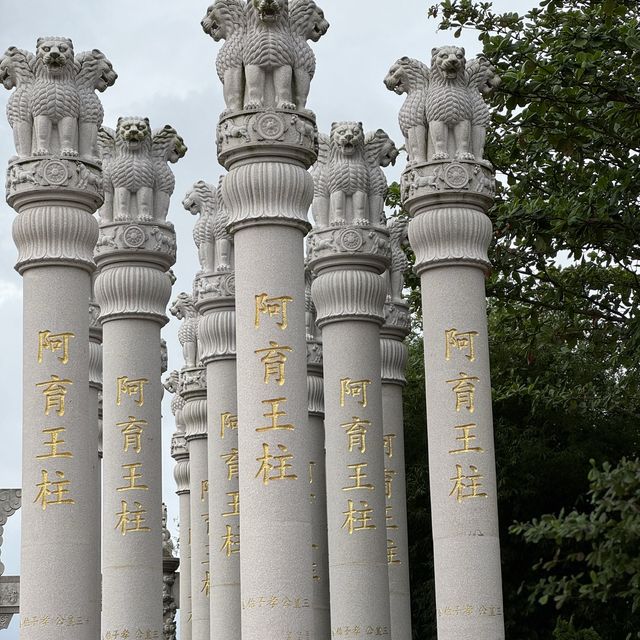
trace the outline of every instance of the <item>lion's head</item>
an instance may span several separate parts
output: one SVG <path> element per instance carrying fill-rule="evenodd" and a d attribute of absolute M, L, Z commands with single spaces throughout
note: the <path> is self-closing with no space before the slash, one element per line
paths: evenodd
<path fill-rule="evenodd" d="M 172 163 L 175 163 L 186 154 L 187 148 L 183 139 L 171 125 L 165 125 L 163 128 L 153 132 L 153 152 L 155 157 L 159 157 Z"/>
<path fill-rule="evenodd" d="M 243 26 L 244 22 L 244 18 L 245 4 L 239 0 L 216 0 L 216 2 L 208 7 L 207 12 L 201 23 L 203 30 L 216 41 L 224 39 L 228 39 L 230 35 Z"/>
<path fill-rule="evenodd" d="M 367 133 L 365 137 L 365 148 L 368 161 L 374 166 L 379 166 L 386 167 L 390 165 L 394 165 L 399 152 L 394 142 L 384 130 L 379 129 L 374 132 Z"/>
<path fill-rule="evenodd" d="M 148 118 L 134 117 L 120 117 L 117 122 L 116 133 L 116 143 L 127 147 L 132 150 L 137 150 L 144 146 L 149 146 L 151 139 L 151 130 Z"/>
<path fill-rule="evenodd" d="M 274 23 L 282 21 L 288 17 L 288 0 L 251 0 L 251 5 L 260 21 L 267 23 Z"/>
<path fill-rule="evenodd" d="M 50 75 L 60 75 L 68 71 L 74 67 L 74 53 L 73 44 L 70 39 L 61 37 L 41 37 L 37 39 L 36 48 L 36 58 L 44 67 Z"/>
<path fill-rule="evenodd" d="M 432 49 L 432 57 L 431 70 L 433 73 L 437 72 L 444 78 L 448 80 L 454 80 L 464 75 L 466 63 L 465 52 L 464 48 L 453 46 L 443 46 Z"/>
<path fill-rule="evenodd" d="M 10 46 L 5 52 L 0 59 L 0 82 L 6 89 L 11 90 L 20 84 L 20 78 L 25 78 L 25 76 L 31 76 L 31 70 L 29 69 L 28 56 L 27 52 L 21 50 L 14 46 Z"/>
<path fill-rule="evenodd" d="M 332 149 L 345 156 L 352 156 L 363 150 L 364 144 L 364 134 L 362 122 L 333 122 L 331 129 L 330 138 Z"/>
<path fill-rule="evenodd" d="M 399 95 L 418 89 L 424 88 L 428 84 L 429 72 L 428 67 L 421 61 L 404 56 L 396 61 L 391 67 L 384 80 L 384 83 L 388 90 L 392 91 Z"/>
<path fill-rule="evenodd" d="M 316 42 L 326 33 L 329 27 L 329 22 L 325 19 L 324 12 L 316 4 L 313 0 L 290 0 L 289 7 L 290 24 L 292 32 L 302 37 L 306 40 L 310 40 Z"/>
<path fill-rule="evenodd" d="M 96 90 L 103 92 L 109 87 L 114 84 L 118 76 L 114 70 L 112 64 L 101 51 L 97 49 L 79 53 L 76 60 L 79 66 L 79 70 L 77 78 L 77 84 L 92 90 Z"/>
<path fill-rule="evenodd" d="M 184 208 L 193 215 L 197 215 L 204 212 L 211 211 L 215 208 L 216 192 L 216 188 L 201 180 L 194 184 L 189 192 L 185 196 L 182 202 Z"/>
<path fill-rule="evenodd" d="M 192 296 L 184 292 L 181 292 L 172 304 L 170 308 L 170 313 L 179 320 L 186 318 L 196 317 L 197 313 Z"/>
<path fill-rule="evenodd" d="M 179 388 L 180 375 L 177 370 L 173 370 L 165 380 L 163 383 L 164 388 L 171 393 L 176 393 Z"/>

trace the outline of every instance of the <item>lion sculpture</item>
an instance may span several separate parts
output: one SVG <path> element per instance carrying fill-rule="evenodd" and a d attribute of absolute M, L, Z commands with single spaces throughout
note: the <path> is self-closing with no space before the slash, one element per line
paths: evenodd
<path fill-rule="evenodd" d="M 216 206 L 216 187 L 201 180 L 193 185 L 182 201 L 183 206 L 190 214 L 199 216 L 193 228 L 193 238 L 197 248 L 200 267 L 200 274 L 212 274 L 215 269 L 215 261 L 212 218 L 215 214 Z"/>
<path fill-rule="evenodd" d="M 408 223 L 407 219 L 393 218 L 387 226 L 390 234 L 391 262 L 390 269 L 386 272 L 385 276 L 387 280 L 387 301 L 391 303 L 403 303 L 404 274 L 410 265 L 403 248 L 408 243 Z"/>
<path fill-rule="evenodd" d="M 213 230 L 215 254 L 215 271 L 218 273 L 231 271 L 234 267 L 234 262 L 233 239 L 228 230 L 229 221 L 229 215 L 224 203 L 222 193 L 225 176 L 221 175 L 219 179 L 218 185 L 216 193 L 217 199 L 217 206 L 213 218 Z"/>
<path fill-rule="evenodd" d="M 330 157 L 330 138 L 327 134 L 320 133 L 318 136 L 318 154 L 316 163 L 311 167 L 311 175 L 314 181 L 314 196 L 312 206 L 312 213 L 316 227 L 325 227 L 329 225 L 330 197 L 328 183 L 328 165 Z"/>
<path fill-rule="evenodd" d="M 170 313 L 178 319 L 183 321 L 178 331 L 178 338 L 183 350 L 183 354 L 185 362 L 185 367 L 192 368 L 198 366 L 198 327 L 199 319 L 192 296 L 182 291 L 170 307 Z"/>
<path fill-rule="evenodd" d="M 467 66 L 467 76 L 471 92 L 472 109 L 471 130 L 471 140 L 472 152 L 476 160 L 483 160 L 486 135 L 486 131 L 490 121 L 490 112 L 485 98 L 494 92 L 500 84 L 500 79 L 493 67 L 485 57 L 481 55 L 470 62 Z"/>
<path fill-rule="evenodd" d="M 185 402 L 179 392 L 180 384 L 180 374 L 177 370 L 173 370 L 165 380 L 163 383 L 164 388 L 173 395 L 171 402 L 171 410 L 177 422 L 179 418 L 179 413 L 183 409 Z"/>
<path fill-rule="evenodd" d="M 99 128 L 102 126 L 104 111 L 100 100 L 95 91 L 103 92 L 109 87 L 113 85 L 118 77 L 111 63 L 101 51 L 95 50 L 80 53 L 75 57 L 79 68 L 76 81 L 80 99 L 80 111 L 78 123 L 78 150 L 81 157 L 94 159 L 99 157 L 97 140 Z"/>
<path fill-rule="evenodd" d="M 369 173 L 369 221 L 373 224 L 385 224 L 384 205 L 388 190 L 388 183 L 382 167 L 387 167 L 394 164 L 399 152 L 395 144 L 384 130 L 380 129 L 367 133 L 364 140 L 366 158 L 370 168 Z"/>
<path fill-rule="evenodd" d="M 186 154 L 187 149 L 183 139 L 171 125 L 167 125 L 152 133 L 152 156 L 154 175 L 154 198 L 153 219 L 158 222 L 165 222 L 169 212 L 170 199 L 175 187 L 175 176 L 167 163 L 174 164 Z"/>
<path fill-rule="evenodd" d="M 225 40 L 216 58 L 216 70 L 219 78 L 223 85 L 223 94 L 226 107 L 228 112 L 240 111 L 243 107 L 245 82 L 243 62 L 243 46 L 245 35 L 245 3 L 240 0 L 218 0 L 208 8 L 207 12 L 201 23 L 203 30 L 216 41 Z"/>
<path fill-rule="evenodd" d="M 418 60 L 404 56 L 393 64 L 384 80 L 385 87 L 399 95 L 408 94 L 400 110 L 398 118 L 400 128 L 405 139 L 405 146 L 407 151 L 409 164 L 422 163 L 427 162 L 428 156 L 427 149 L 428 125 L 425 110 L 429 80 L 429 69 L 425 64 Z"/>
<path fill-rule="evenodd" d="M 426 118 L 428 122 L 429 133 L 433 148 L 432 160 L 449 159 L 452 155 L 458 160 L 475 160 L 470 143 L 471 122 L 473 114 L 472 90 L 469 86 L 466 70 L 465 48 L 450 46 L 444 46 L 432 49 L 432 62 L 430 72 L 430 79 L 425 108 Z"/>
<path fill-rule="evenodd" d="M 34 79 L 32 68 L 35 58 L 32 53 L 13 47 L 9 47 L 0 59 L 0 80 L 7 90 L 15 89 L 8 99 L 6 110 L 7 118 L 12 129 L 17 156 L 22 158 L 31 156 L 32 148 L 32 117 L 30 111 L 30 94 Z"/>
<path fill-rule="evenodd" d="M 316 60 L 314 52 L 307 41 L 317 42 L 328 30 L 329 24 L 322 11 L 313 0 L 289 0 L 289 11 L 290 27 L 293 40 L 295 57 L 293 69 L 294 99 L 297 110 L 301 111 L 305 109 L 310 89 L 310 85 L 316 70 Z"/>
<path fill-rule="evenodd" d="M 334 122 L 332 126 L 330 136 L 330 155 L 327 174 L 330 207 L 329 212 L 330 224 L 366 224 L 370 222 L 369 215 L 370 168 L 365 157 L 363 124 L 359 122 Z"/>
<path fill-rule="evenodd" d="M 154 166 L 151 152 L 152 144 L 151 131 L 148 118 L 134 117 L 120 117 L 115 132 L 103 127 L 98 137 L 103 163 L 103 176 L 105 187 L 105 203 L 102 208 L 100 215 L 103 222 L 132 220 L 153 221 L 154 189 Z"/>
<path fill-rule="evenodd" d="M 246 30 L 243 45 L 243 60 L 246 82 L 246 92 L 244 98 L 244 108 L 251 110 L 273 107 L 280 109 L 293 110 L 297 107 L 293 100 L 293 90 L 294 44 L 289 25 L 289 15 L 288 0 L 249 0 L 246 6 Z"/>
<path fill-rule="evenodd" d="M 73 45 L 71 39 L 56 37 L 42 37 L 37 40 L 37 49 L 34 64 L 34 73 L 35 79 L 30 92 L 30 106 L 33 122 L 35 143 L 33 151 L 34 156 L 43 156 L 58 153 L 62 156 L 78 157 L 78 120 L 80 112 L 80 96 L 76 83 L 78 66 L 74 58 Z"/>

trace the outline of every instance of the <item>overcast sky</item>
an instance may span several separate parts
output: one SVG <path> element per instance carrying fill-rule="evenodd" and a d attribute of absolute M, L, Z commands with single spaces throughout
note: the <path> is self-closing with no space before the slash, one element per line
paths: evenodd
<path fill-rule="evenodd" d="M 153 129 L 171 123 L 183 137 L 189 149 L 186 156 L 174 168 L 177 181 L 170 214 L 178 235 L 178 262 L 174 268 L 178 279 L 173 292 L 189 291 L 198 264 L 191 234 L 194 219 L 179 204 L 192 183 L 200 179 L 216 184 L 222 170 L 216 160 L 214 134 L 218 116 L 224 107 L 214 63 L 219 45 L 201 31 L 200 21 L 206 9 L 208 0 L 58 0 L 54 3 L 37 0 L 1 0 L 0 50 L 12 45 L 34 51 L 37 36 L 52 35 L 71 37 L 77 52 L 98 48 L 111 60 L 120 78 L 102 95 L 106 125 L 114 127 L 118 115 L 149 116 Z M 362 120 L 366 130 L 384 128 L 400 146 L 402 139 L 396 120 L 403 99 L 385 89 L 382 81 L 390 65 L 403 54 L 429 62 L 431 47 L 453 42 L 452 34 L 436 31 L 436 21 L 427 19 L 427 9 L 436 0 L 318 0 L 332 27 L 314 48 L 318 61 L 308 106 L 316 112 L 320 131 L 328 131 L 332 120 Z M 11 236 L 11 224 L 16 213 L 3 202 L 0 206 L 0 322 L 3 350 L 0 362 L 0 387 L 4 394 L 0 452 L 0 487 L 20 487 L 21 371 L 22 278 L 14 271 L 16 252 Z M 170 436 L 174 429 L 168 403 L 165 397 L 164 418 L 164 497 L 174 532 L 177 507 L 169 447 Z M 19 573 L 19 514 L 14 516 L 5 530 L 2 558 L 8 576 Z M 169 370 L 182 366 L 175 318 L 162 331 L 169 344 Z M 14 154 L 11 131 L 4 117 L 0 117 L 0 164 Z M 499 0 L 493 4 L 503 10 L 524 10 L 538 3 L 527 0 Z M 465 33 L 459 40 L 466 48 L 468 57 L 480 51 L 475 33 Z M 16 616 L 9 631 L 3 632 L 2 640 L 18 640 L 18 620 Z M 401 155 L 395 168 L 387 172 L 390 180 L 397 179 L 406 159 Z M 0 105 L 10 94 L 0 93 Z"/>

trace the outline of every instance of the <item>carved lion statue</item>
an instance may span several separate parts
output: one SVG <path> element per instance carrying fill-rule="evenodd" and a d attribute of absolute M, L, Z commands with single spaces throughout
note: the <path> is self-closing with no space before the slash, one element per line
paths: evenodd
<path fill-rule="evenodd" d="M 245 82 L 243 63 L 243 47 L 245 35 L 245 3 L 240 0 L 218 0 L 208 7 L 207 12 L 201 23 L 203 30 L 216 41 L 225 40 L 216 58 L 216 68 L 218 76 L 223 85 L 223 93 L 226 107 L 229 112 L 241 110 L 243 106 Z"/>
<path fill-rule="evenodd" d="M 34 77 L 32 69 L 35 58 L 32 53 L 10 46 L 0 58 L 0 81 L 7 90 L 15 89 L 8 99 L 6 110 L 7 118 L 12 129 L 17 156 L 21 158 L 31 156 L 32 148 L 32 117 L 30 111 L 30 95 Z"/>
<path fill-rule="evenodd" d="M 395 164 L 399 151 L 393 141 L 384 130 L 379 129 L 374 132 L 367 133 L 364 141 L 366 158 L 370 168 L 369 205 L 369 221 L 373 224 L 385 224 L 384 205 L 388 190 L 387 180 L 382 168 Z"/>
<path fill-rule="evenodd" d="M 425 110 L 427 92 L 429 81 L 429 69 L 425 64 L 418 60 L 404 56 L 396 61 L 391 67 L 384 80 L 385 87 L 399 95 L 407 94 L 405 101 L 399 112 L 399 125 L 404 137 L 409 163 L 427 163 L 427 129 L 428 125 Z"/>
<path fill-rule="evenodd" d="M 363 128 L 361 122 L 334 122 L 332 126 L 330 136 L 331 149 L 328 170 L 328 186 L 330 202 L 330 224 L 369 224 L 369 203 L 370 169 L 365 157 Z"/>
<path fill-rule="evenodd" d="M 182 291 L 170 307 L 170 313 L 178 319 L 183 321 L 178 331 L 178 338 L 182 347 L 186 367 L 196 367 L 198 363 L 198 329 L 199 319 L 192 296 Z"/>
<path fill-rule="evenodd" d="M 95 92 L 103 92 L 115 83 L 117 76 L 112 64 L 100 50 L 94 48 L 92 51 L 82 52 L 76 56 L 76 62 L 79 68 L 76 80 L 76 84 L 80 99 L 80 111 L 78 124 L 79 134 L 78 148 L 80 156 L 88 158 L 99 158 L 97 141 L 98 129 L 102 126 L 104 111 L 100 100 Z"/>
<path fill-rule="evenodd" d="M 80 98 L 76 83 L 78 67 L 75 61 L 72 41 L 66 38 L 54 37 L 43 37 L 38 39 L 34 70 L 35 80 L 30 91 L 30 105 L 33 121 L 35 140 L 33 155 L 40 156 L 58 153 L 63 156 L 70 156 L 74 157 L 78 155 L 78 119 L 80 112 Z"/>
<path fill-rule="evenodd" d="M 296 108 L 293 99 L 293 87 L 294 45 L 289 25 L 289 13 L 288 0 L 249 0 L 246 6 L 246 30 L 243 49 L 243 58 L 246 80 L 246 93 L 244 97 L 244 108 L 254 110 L 268 107 L 291 110 Z"/>
<path fill-rule="evenodd" d="M 167 163 L 175 163 L 186 154 L 187 149 L 183 139 L 170 124 L 152 133 L 152 154 L 154 174 L 154 219 L 159 222 L 166 221 L 169 209 L 170 199 L 175 187 L 175 178 L 173 172 L 169 167 Z"/>
<path fill-rule="evenodd" d="M 213 224 L 212 220 L 216 207 L 216 187 L 201 180 L 194 184 L 185 196 L 182 202 L 184 208 L 193 215 L 200 215 L 193 228 L 193 238 L 197 248 L 201 274 L 209 274 L 214 272 L 215 266 L 213 231 Z"/>
<path fill-rule="evenodd" d="M 316 163 L 311 167 L 311 175 L 314 181 L 314 196 L 312 206 L 312 210 L 315 226 L 320 227 L 325 227 L 329 225 L 330 198 L 328 182 L 328 165 L 330 158 L 330 138 L 327 134 L 320 133 L 318 136 L 318 154 Z"/>
<path fill-rule="evenodd" d="M 493 93 L 500 84 L 500 79 L 493 67 L 485 57 L 480 55 L 468 64 L 466 69 L 468 81 L 471 91 L 472 110 L 471 133 L 472 152 L 477 161 L 483 158 L 487 127 L 490 121 L 490 113 L 485 97 Z"/>
<path fill-rule="evenodd" d="M 305 109 L 309 93 L 311 81 L 315 73 L 316 63 L 315 55 L 307 41 L 317 42 L 327 31 L 330 26 L 322 11 L 313 0 L 289 0 L 289 9 L 290 27 L 293 38 L 295 58 L 293 71 L 294 75 L 294 101 L 299 112 Z"/>
<path fill-rule="evenodd" d="M 101 210 L 101 218 L 105 221 L 125 221 L 135 219 L 146 221 L 153 221 L 153 206 L 154 168 L 151 153 L 152 140 L 150 127 L 148 118 L 134 117 L 120 117 L 115 132 L 103 127 L 99 135 L 99 141 L 103 162 L 103 174 L 105 182 L 105 204 Z"/>
<path fill-rule="evenodd" d="M 474 159 L 470 143 L 471 122 L 473 114 L 472 90 L 468 85 L 465 54 L 464 48 L 453 46 L 445 46 L 432 49 L 432 62 L 430 72 L 430 81 L 425 108 L 430 137 L 433 145 L 433 160 L 449 159 L 453 154 L 456 159 Z"/>
<path fill-rule="evenodd" d="M 391 262 L 390 269 L 386 272 L 387 286 L 387 300 L 390 302 L 403 302 L 404 274 L 410 265 L 403 248 L 408 242 L 408 223 L 407 219 L 393 218 L 387 226 L 390 234 Z"/>

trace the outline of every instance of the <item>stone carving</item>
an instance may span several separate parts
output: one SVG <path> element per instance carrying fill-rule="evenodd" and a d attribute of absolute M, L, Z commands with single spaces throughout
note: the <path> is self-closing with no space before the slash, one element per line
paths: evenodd
<path fill-rule="evenodd" d="M 307 41 L 318 41 L 330 26 L 313 0 L 250 0 L 246 4 L 238 0 L 217 0 L 208 9 L 201 23 L 203 30 L 216 41 L 226 40 L 216 59 L 216 69 L 223 86 L 226 109 L 223 115 L 243 109 L 252 110 L 271 108 L 301 111 L 305 109 L 311 81 L 315 72 L 315 57 Z"/>
<path fill-rule="evenodd" d="M 168 369 L 168 348 L 166 340 L 162 337 L 161 342 L 160 352 L 161 356 L 161 373 L 164 374 Z"/>
<path fill-rule="evenodd" d="M 103 122 L 104 112 L 100 99 L 96 95 L 96 91 L 103 92 L 110 86 L 114 84 L 118 76 L 114 70 L 112 64 L 100 50 L 95 49 L 89 52 L 82 52 L 76 56 L 76 62 L 79 66 L 76 82 L 80 99 L 80 111 L 78 123 L 79 139 L 79 153 L 81 157 L 94 158 L 99 158 L 99 153 L 97 141 L 98 131 Z"/>
<path fill-rule="evenodd" d="M 171 402 L 171 410 L 174 416 L 177 427 L 183 424 L 180 413 L 185 403 L 179 392 L 180 384 L 180 372 L 174 369 L 165 380 L 163 383 L 164 388 L 173 395 Z"/>
<path fill-rule="evenodd" d="M 314 185 L 313 215 L 318 228 L 334 225 L 375 225 L 384 224 L 384 202 L 387 191 L 387 181 L 381 167 L 394 163 L 399 152 L 394 143 L 382 129 L 364 135 L 362 123 L 356 122 L 333 122 L 330 136 L 319 136 L 319 151 L 318 160 L 312 170 Z"/>
<path fill-rule="evenodd" d="M 455 162 L 445 161 L 431 162 L 425 164 L 408 166 L 401 178 L 401 195 L 404 202 L 418 193 L 453 192 L 465 192 L 479 194 L 493 199 L 495 192 L 495 179 L 491 170 L 485 162 L 463 161 Z"/>
<path fill-rule="evenodd" d="M 15 89 L 7 104 L 7 116 L 13 131 L 17 157 L 46 156 L 97 158 L 96 138 L 98 129 L 102 122 L 103 110 L 95 91 L 102 92 L 114 84 L 117 77 L 109 60 L 97 49 L 75 55 L 71 39 L 58 37 L 43 37 L 38 39 L 35 54 L 11 46 L 0 59 L 0 79 L 7 89 Z"/>
<path fill-rule="evenodd" d="M 170 197 L 175 185 L 174 175 L 166 163 L 174 163 L 184 156 L 187 149 L 182 139 L 170 124 L 152 133 L 148 118 L 134 117 L 120 117 L 115 131 L 102 127 L 98 136 L 99 147 L 102 155 L 105 186 L 105 202 L 100 211 L 101 222 L 144 221 L 164 222 L 167 217 Z"/>
<path fill-rule="evenodd" d="M 163 557 L 174 557 L 175 546 L 171 537 L 171 535 L 167 527 L 168 518 L 167 513 L 167 507 L 164 502 L 162 505 L 162 541 Z"/>
<path fill-rule="evenodd" d="M 158 224 L 141 222 L 133 224 L 126 224 L 112 223 L 102 224 L 100 228 L 100 235 L 95 250 L 97 256 L 116 251 L 144 251 L 163 254 L 168 258 L 171 263 L 176 259 L 176 242 L 174 229 L 172 223 Z"/>
<path fill-rule="evenodd" d="M 0 630 L 9 628 L 13 615 L 19 613 L 20 599 L 20 580 L 19 576 L 8 576 L 4 577 L 0 577 Z"/>
<path fill-rule="evenodd" d="M 175 618 L 177 607 L 173 593 L 173 586 L 175 582 L 175 570 L 178 565 L 178 561 L 175 557 L 175 547 L 169 531 L 167 527 L 167 509 L 166 504 L 162 503 L 162 529 L 163 551 L 163 591 L 162 595 L 163 607 L 163 640 L 176 640 L 176 627 Z"/>
<path fill-rule="evenodd" d="M 411 316 L 408 304 L 405 302 L 390 302 L 387 300 L 384 307 L 384 314 L 385 318 L 384 325 L 386 327 L 387 333 L 392 332 L 405 337 L 411 330 Z"/>
<path fill-rule="evenodd" d="M 403 290 L 404 286 L 404 274 L 409 266 L 409 262 L 404 252 L 403 247 L 408 245 L 408 222 L 406 219 L 394 218 L 387 226 L 390 235 L 391 265 L 385 275 L 387 282 L 387 302 L 394 303 L 404 304 Z"/>
<path fill-rule="evenodd" d="M 224 177 L 221 177 L 218 188 L 201 181 L 196 182 L 183 200 L 183 205 L 188 212 L 200 216 L 194 227 L 193 235 L 198 251 L 201 274 L 226 273 L 232 271 L 232 236 L 227 232 L 228 218 L 224 208 L 221 196 L 221 187 Z"/>
<path fill-rule="evenodd" d="M 293 113 L 285 111 L 268 110 L 257 113 L 251 111 L 247 111 L 231 114 L 223 114 L 217 127 L 217 139 L 218 153 L 221 163 L 225 164 L 229 152 L 237 148 L 249 145 L 253 148 L 263 146 L 270 147 L 276 142 L 280 144 L 295 147 L 300 147 L 307 152 L 305 156 L 316 153 L 318 141 L 314 117 L 307 112 Z"/>
<path fill-rule="evenodd" d="M 407 97 L 399 116 L 400 125 L 406 140 L 410 164 L 449 159 L 482 161 L 487 126 L 489 121 L 489 112 L 484 100 L 501 82 L 486 57 L 480 56 L 467 63 L 464 49 L 456 46 L 444 46 L 433 49 L 430 70 L 421 62 L 405 57 L 399 59 L 391 68 L 385 79 L 386 88 L 399 94 L 407 93 Z"/>
<path fill-rule="evenodd" d="M 406 93 L 407 97 L 399 113 L 399 125 L 405 139 L 405 146 L 408 156 L 408 163 L 422 163 L 427 162 L 427 122 L 425 110 L 429 76 L 429 68 L 420 61 L 404 56 L 393 64 L 384 80 L 385 86 L 390 90 L 400 95 Z"/>
<path fill-rule="evenodd" d="M 208 7 L 207 12 L 201 23 L 203 30 L 216 41 L 225 40 L 217 56 L 216 63 L 216 70 L 223 87 L 223 94 L 228 113 L 243 109 L 244 87 L 243 47 L 245 35 L 245 4 L 240 0 L 217 0 L 214 4 Z"/>
<path fill-rule="evenodd" d="M 193 368 L 198 366 L 198 329 L 199 317 L 194 304 L 192 296 L 182 291 L 170 307 L 170 313 L 179 320 L 183 320 L 178 332 L 178 338 L 182 347 L 186 367 Z"/>
<path fill-rule="evenodd" d="M 315 55 L 307 40 L 316 42 L 328 31 L 329 25 L 322 11 L 313 0 L 289 0 L 289 11 L 290 25 L 295 53 L 293 74 L 294 88 L 294 100 L 297 109 L 301 111 L 306 108 L 311 82 L 315 74 L 316 62 Z"/>
<path fill-rule="evenodd" d="M 187 414 L 190 407 L 192 414 L 195 409 L 192 402 L 188 402 L 194 394 L 202 395 L 202 391 L 206 392 L 207 387 L 206 380 L 206 370 L 203 366 L 191 367 L 193 368 L 185 367 L 182 369 L 180 381 L 181 385 L 180 392 L 187 401 L 183 414 Z M 193 434 L 194 424 L 189 424 L 189 420 L 185 419 L 186 425 L 186 435 L 187 439 Z M 204 403 L 204 418 L 201 422 L 200 431 L 206 435 L 206 403 Z"/>
<path fill-rule="evenodd" d="M 16 512 L 21 507 L 21 497 L 22 491 L 19 489 L 4 489 L 0 491 L 0 549 L 2 544 L 2 539 L 4 526 L 7 522 L 8 518 Z M 4 565 L 0 561 L 0 576 L 2 576 L 4 569 Z"/>
<path fill-rule="evenodd" d="M 365 156 L 370 168 L 369 173 L 369 221 L 373 224 L 386 224 L 386 219 L 384 213 L 384 206 L 388 190 L 388 183 L 382 167 L 387 167 L 394 164 L 399 152 L 394 143 L 382 129 L 365 134 Z"/>

